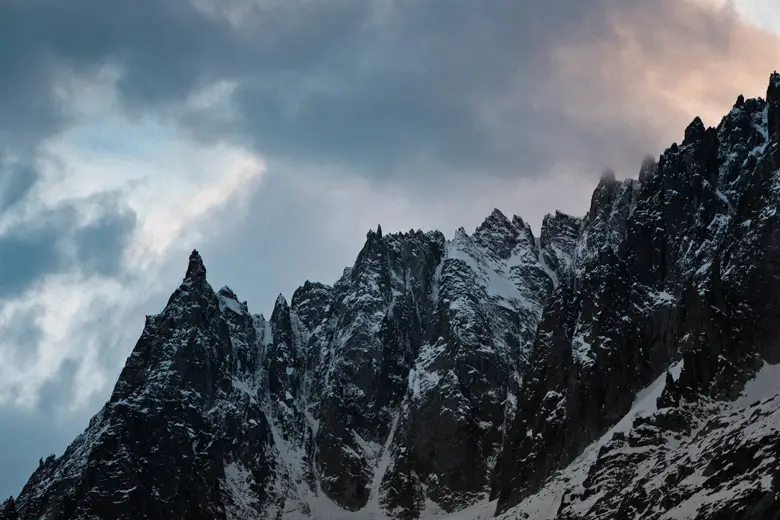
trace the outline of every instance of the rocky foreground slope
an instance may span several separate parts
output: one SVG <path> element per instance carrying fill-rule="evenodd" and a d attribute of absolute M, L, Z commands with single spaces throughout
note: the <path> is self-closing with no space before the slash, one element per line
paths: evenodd
<path fill-rule="evenodd" d="M 446 515 L 465 520 L 501 514 L 506 518 L 778 518 L 779 386 L 771 365 L 780 361 L 780 77 L 773 73 L 766 99 L 739 99 L 717 128 L 706 128 L 698 118 L 686 129 L 684 140 L 642 166 L 638 180 L 617 181 L 610 173 L 602 177 L 583 220 L 558 213 L 545 217 L 538 239 L 523 220 L 494 211 L 471 236 L 461 229 L 449 241 L 439 232 L 386 234 L 371 230 L 355 262 L 332 287 L 307 281 L 288 302 L 280 296 L 269 319 L 252 314 L 231 289 L 212 290 L 198 252 L 191 254 L 185 278 L 160 315 L 150 316 L 108 402 L 61 456 L 45 459 L 18 496 L 0 507 L 0 518 L 45 519 L 407 519 Z"/>

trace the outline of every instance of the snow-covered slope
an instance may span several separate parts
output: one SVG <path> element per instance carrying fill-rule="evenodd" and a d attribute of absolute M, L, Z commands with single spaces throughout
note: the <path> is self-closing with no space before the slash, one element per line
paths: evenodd
<path fill-rule="evenodd" d="M 459 229 L 450 241 L 438 232 L 384 233 L 371 230 L 356 260 L 332 286 L 307 281 L 288 300 L 279 295 L 270 318 L 254 315 L 229 287 L 213 291 L 198 252 L 192 253 L 185 278 L 160 314 L 149 317 L 108 402 L 61 456 L 45 459 L 18 496 L 0 507 L 0 519 L 271 519 L 284 520 L 484 519 L 498 512 L 508 519 L 654 518 L 773 518 L 780 515 L 776 461 L 780 347 L 780 74 L 772 75 L 766 99 L 739 100 L 717 128 L 706 129 L 697 117 L 686 130 L 683 142 L 667 149 L 658 161 L 644 161 L 638 180 L 618 181 L 608 172 L 598 184 L 585 218 L 548 214 L 537 239 L 521 217 L 508 218 L 496 209 L 471 235 Z"/>
<path fill-rule="evenodd" d="M 706 400 L 681 406 L 658 407 L 667 380 L 677 381 L 683 365 L 678 362 L 637 396 L 631 409 L 615 426 L 588 447 L 568 467 L 545 483 L 541 489 L 501 516 L 501 520 L 530 519 L 544 520 L 553 519 L 630 518 L 677 520 L 703 518 L 775 518 L 780 512 L 775 498 L 780 434 L 780 365 L 765 365 L 747 385 L 740 398 L 732 402 Z"/>

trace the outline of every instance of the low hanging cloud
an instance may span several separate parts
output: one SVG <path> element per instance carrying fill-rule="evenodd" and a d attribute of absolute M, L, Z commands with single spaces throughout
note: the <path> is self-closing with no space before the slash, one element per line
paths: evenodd
<path fill-rule="evenodd" d="M 0 451 L 0 494 L 16 493 L 41 456 L 60 451 L 107 396 L 142 327 L 144 314 L 158 311 L 183 274 L 189 249 L 201 249 L 214 285 L 230 284 L 254 311 L 268 311 L 278 292 L 288 295 L 306 278 L 332 282 L 357 253 L 367 229 L 382 223 L 384 230 L 473 228 L 495 207 L 522 216 L 538 229 L 543 215 L 555 209 L 584 214 L 597 176 L 607 166 L 622 176 L 635 175 L 645 152 L 655 154 L 677 139 L 695 114 L 714 125 L 740 93 L 760 96 L 780 57 L 772 0 L 730 3 L 719 0 L 564 0 L 533 5 L 519 1 L 413 0 L 291 0 L 141 0 L 110 5 L 98 0 L 9 0 L 0 9 L 0 187 L 0 445 L 15 445 L 14 454 Z M 50 413 L 58 417 L 57 428 L 40 428 Z"/>

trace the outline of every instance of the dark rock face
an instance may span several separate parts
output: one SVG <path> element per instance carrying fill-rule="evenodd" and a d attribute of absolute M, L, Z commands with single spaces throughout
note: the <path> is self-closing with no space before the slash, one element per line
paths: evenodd
<path fill-rule="evenodd" d="M 526 357 L 543 304 L 554 284 L 529 227 L 517 216 L 511 221 L 495 210 L 470 238 L 460 230 L 447 247 L 434 278 L 435 289 L 431 295 L 432 311 L 413 367 L 408 376 L 408 390 L 402 406 L 403 413 L 392 442 L 390 466 L 382 481 L 383 505 L 403 517 L 417 517 L 427 496 L 448 512 L 480 500 L 489 490 L 492 464 L 500 444 L 506 409 L 512 398 L 509 393 L 511 384 L 525 367 Z"/>
<path fill-rule="evenodd" d="M 15 502 L 13 497 L 9 497 L 6 501 L 0 504 L 0 519 L 5 520 L 18 520 L 18 514 L 16 510 Z"/>
<path fill-rule="evenodd" d="M 573 274 L 572 265 L 574 254 L 580 234 L 580 229 L 582 225 L 582 219 L 573 217 L 556 211 L 554 215 L 548 215 L 543 219 L 540 236 L 540 246 L 545 264 L 551 268 L 555 275 L 556 286 L 564 279 Z"/>
<path fill-rule="evenodd" d="M 776 110 L 771 103 L 756 99 L 739 102 L 716 129 L 705 129 L 698 118 L 688 127 L 682 146 L 674 145 L 662 155 L 653 172 L 646 163 L 640 183 L 621 184 L 605 178 L 597 188 L 579 240 L 572 287 L 562 287 L 553 294 L 540 324 L 516 418 L 504 438 L 504 446 L 498 466 L 499 510 L 504 512 L 541 488 L 546 478 L 567 465 L 630 409 L 636 393 L 661 375 L 674 358 L 683 360 L 680 378 L 668 385 L 661 402 L 668 405 L 705 395 L 716 398 L 732 398 L 764 360 L 777 362 L 777 311 L 780 301 L 776 288 L 780 276 L 776 210 L 779 204 L 777 148 L 771 143 L 769 118 Z M 633 460 L 621 460 L 621 471 L 637 471 Z M 636 504 L 653 505 L 657 497 L 637 497 Z M 614 493 L 622 492 L 622 477 L 615 475 Z M 607 510 L 590 509 L 589 515 L 603 514 Z M 644 511 L 620 514 L 645 516 Z"/>
<path fill-rule="evenodd" d="M 779 396 L 766 395 L 750 406 L 736 399 L 746 382 L 769 363 L 780 363 L 780 89 L 780 75 L 773 74 L 766 100 L 740 98 L 715 130 L 697 118 L 686 128 L 682 143 L 643 163 L 637 180 L 617 180 L 613 172 L 604 172 L 584 219 L 557 213 L 545 217 L 538 240 L 524 220 L 495 211 L 470 235 L 461 229 L 449 241 L 439 232 L 386 233 L 370 230 L 353 266 L 332 286 L 307 281 L 287 300 L 280 294 L 269 320 L 251 313 L 230 288 L 212 290 L 200 255 L 192 252 L 184 279 L 160 315 L 150 316 L 109 400 L 62 455 L 45 459 L 19 495 L 0 505 L 0 519 L 185 519 L 420 518 L 435 508 L 449 513 L 498 499 L 498 511 L 508 518 L 778 518 Z"/>
<path fill-rule="evenodd" d="M 91 421 L 89 427 L 58 459 L 48 460 L 34 473 L 16 502 L 24 518 L 147 518 L 226 518 L 250 511 L 262 515 L 278 506 L 283 497 L 269 486 L 275 469 L 270 428 L 259 403 L 246 391 L 258 366 L 257 337 L 248 315 L 242 321 L 222 318 L 225 302 L 238 309 L 241 306 L 225 291 L 218 297 L 205 281 L 205 268 L 196 252 L 192 254 L 186 277 L 161 314 L 148 317 L 144 331 L 123 370 L 109 402 Z M 241 485 L 249 475 L 256 490 L 256 500 L 250 504 L 237 504 L 229 487 Z M 231 339 L 231 328 L 239 330 Z"/>

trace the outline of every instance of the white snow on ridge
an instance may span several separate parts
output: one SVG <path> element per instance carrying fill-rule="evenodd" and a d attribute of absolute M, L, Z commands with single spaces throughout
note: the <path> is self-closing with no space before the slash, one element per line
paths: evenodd
<path fill-rule="evenodd" d="M 220 293 L 218 293 L 219 306 L 221 312 L 225 312 L 225 310 L 229 310 L 237 314 L 245 314 L 246 310 L 244 308 L 242 304 L 235 299 Z"/>
<path fill-rule="evenodd" d="M 535 309 L 540 306 L 540 302 L 530 300 L 527 294 L 523 294 L 523 288 L 514 279 L 512 269 L 528 265 L 530 258 L 540 269 L 544 269 L 535 256 L 529 256 L 530 252 L 525 249 L 526 245 L 523 241 L 517 246 L 508 259 L 503 261 L 493 258 L 479 247 L 465 232 L 460 232 L 446 245 L 446 259 L 463 261 L 475 275 L 488 295 L 512 301 L 521 307 Z"/>
<path fill-rule="evenodd" d="M 665 386 L 666 371 L 638 394 L 629 412 L 605 434 L 591 445 L 563 471 L 550 478 L 542 489 L 499 517 L 502 520 L 551 520 L 555 518 L 564 495 L 582 493 L 584 482 L 602 447 L 611 441 L 616 432 L 629 433 L 637 417 L 647 416 L 658 412 L 657 401 Z M 729 430 L 738 430 L 743 439 L 758 438 L 780 424 L 780 396 L 780 365 L 765 365 L 752 381 L 748 382 L 741 397 L 722 411 L 721 417 L 730 417 Z M 285 520 L 391 520 L 379 506 L 374 492 L 367 507 L 355 512 L 344 511 L 320 492 L 319 496 L 309 495 L 306 500 L 311 508 L 311 515 L 284 514 Z M 683 519 L 695 516 L 704 507 L 739 496 L 756 483 L 747 481 L 720 491 L 708 491 L 703 489 L 667 512 L 665 518 Z M 493 517 L 497 503 L 485 501 L 448 515 L 433 503 L 427 503 L 421 520 L 487 520 Z M 390 462 L 388 448 L 395 431 L 395 417 L 393 428 L 378 460 L 373 489 L 375 490 Z M 754 424 L 739 422 L 755 412 L 755 408 L 750 405 L 760 400 L 767 411 L 765 420 Z M 707 439 L 698 443 L 689 438 L 686 452 L 705 450 L 718 439 Z M 697 471 L 680 485 L 701 487 L 702 476 Z M 587 519 L 587 510 L 601 495 L 596 495 L 576 505 Z M 679 379 L 683 362 L 676 362 L 668 370 L 674 379 Z M 771 483 L 762 481 L 761 487 L 768 487 Z M 672 450 L 670 457 L 679 456 Z M 768 459 L 761 464 L 771 464 Z M 687 456 L 698 457 L 692 452 Z"/>

